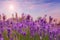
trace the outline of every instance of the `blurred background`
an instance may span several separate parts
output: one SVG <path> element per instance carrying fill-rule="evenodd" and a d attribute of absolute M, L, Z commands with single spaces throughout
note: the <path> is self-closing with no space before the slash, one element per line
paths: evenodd
<path fill-rule="evenodd" d="M 40 16 L 42 16 L 43 18 L 44 15 L 51 16 L 58 19 L 59 21 L 60 19 L 60 0 L 0 0 L 0 13 L 1 15 L 4 14 L 8 17 L 7 18 L 11 17 L 11 15 L 17 13 L 19 17 L 22 13 L 26 14 L 29 14 L 35 19 Z"/>

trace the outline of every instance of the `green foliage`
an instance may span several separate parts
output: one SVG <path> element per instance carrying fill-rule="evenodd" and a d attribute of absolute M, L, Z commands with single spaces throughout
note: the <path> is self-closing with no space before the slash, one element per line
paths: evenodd
<path fill-rule="evenodd" d="M 11 38 L 12 36 L 14 40 L 40 40 L 40 36 L 37 34 L 34 35 L 36 36 L 31 37 L 30 32 L 28 30 L 27 33 L 25 36 L 15 31 L 12 31 Z M 3 34 L 4 40 L 9 40 L 9 38 L 7 36 L 7 31 L 4 31 Z M 43 37 L 42 40 L 49 40 L 49 39 L 48 35 L 47 35 Z M 16 36 L 17 37 L 14 36 L 15 34 Z"/>

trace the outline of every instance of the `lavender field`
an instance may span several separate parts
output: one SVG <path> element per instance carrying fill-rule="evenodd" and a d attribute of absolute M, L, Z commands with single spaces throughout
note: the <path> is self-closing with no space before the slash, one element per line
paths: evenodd
<path fill-rule="evenodd" d="M 26 15 L 22 14 L 21 17 L 18 17 L 17 13 L 16 16 L 11 18 L 6 19 L 6 16 L 4 15 L 0 15 L 0 40 L 60 40 L 60 22 L 56 23 L 56 20 L 53 20 L 55 19 L 50 16 L 49 17 L 48 21 L 49 19 L 48 23 L 46 19 L 46 14 L 44 18 L 42 17 L 40 17 L 35 20 L 33 20 L 34 18 L 33 19 L 30 15 L 24 16 Z"/>

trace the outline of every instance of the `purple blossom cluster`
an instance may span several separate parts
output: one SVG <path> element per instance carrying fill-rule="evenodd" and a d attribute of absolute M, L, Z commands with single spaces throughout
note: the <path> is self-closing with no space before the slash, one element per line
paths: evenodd
<path fill-rule="evenodd" d="M 33 38 L 35 39 L 31 39 L 34 40 L 36 39 L 33 37 L 37 37 L 40 38 L 35 40 L 45 40 L 44 38 L 46 38 L 46 40 L 56 40 L 60 40 L 60 22 L 58 23 L 56 23 L 56 19 L 55 21 L 50 15 L 49 17 L 48 21 L 49 20 L 47 23 L 46 14 L 45 17 L 40 17 L 36 20 L 32 20 L 34 19 L 29 15 L 26 15 L 22 14 L 21 17 L 18 17 L 16 13 L 16 17 L 11 17 L 13 18 L 6 19 L 6 17 L 7 16 L 3 15 L 4 16 L 0 15 L 0 40 L 5 40 L 5 37 L 9 39 L 10 40 L 20 40 L 19 37 L 21 38 L 22 37 L 18 36 L 21 35 L 25 38 L 27 36 L 28 38 L 28 34 L 30 39 Z M 24 40 L 23 37 L 21 40 L 23 39 Z M 19 35 L 17 36 L 18 33 Z M 28 40 L 28 39 L 24 39 L 27 40 Z M 1 18 L 1 16 L 2 16 L 2 17 Z M 36 35 L 37 35 L 38 36 L 36 36 Z M 6 38 L 6 40 L 7 40 L 7 39 Z"/>

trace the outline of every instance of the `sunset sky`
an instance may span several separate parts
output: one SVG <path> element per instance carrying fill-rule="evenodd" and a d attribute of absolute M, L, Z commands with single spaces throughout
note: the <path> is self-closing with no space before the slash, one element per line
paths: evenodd
<path fill-rule="evenodd" d="M 35 18 L 39 16 L 42 16 L 46 14 L 49 16 L 50 15 L 55 18 L 58 18 L 59 20 L 60 16 L 60 0 L 0 0 L 0 14 L 5 13 L 3 14 L 7 15 L 8 18 L 8 16 L 11 17 L 12 12 L 14 14 L 16 12 L 20 15 L 22 13 L 29 14 Z"/>

